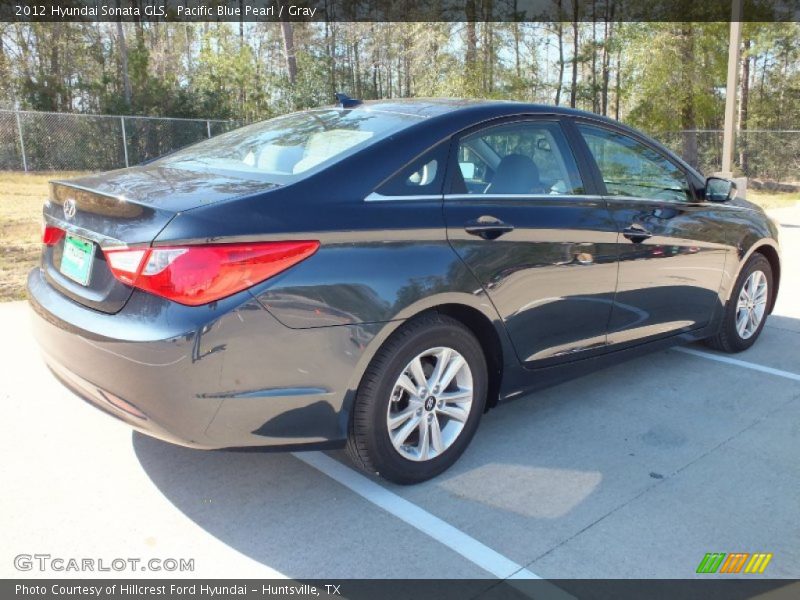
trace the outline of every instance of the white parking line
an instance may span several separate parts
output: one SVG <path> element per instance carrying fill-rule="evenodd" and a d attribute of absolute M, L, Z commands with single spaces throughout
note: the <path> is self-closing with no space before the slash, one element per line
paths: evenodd
<path fill-rule="evenodd" d="M 677 347 L 673 350 L 719 362 L 733 365 L 753 370 L 762 372 L 796 381 L 800 381 L 800 374 L 798 374 L 753 363 L 720 355 L 684 347 Z"/>
<path fill-rule="evenodd" d="M 385 488 L 321 452 L 296 452 L 293 456 L 323 473 L 367 500 L 456 552 L 482 569 L 501 579 L 511 578 L 518 579 L 541 579 L 540 577 L 439 518 Z"/>
<path fill-rule="evenodd" d="M 365 499 L 451 549 L 482 569 L 501 579 L 541 579 L 541 577 L 492 549 L 448 523 L 321 452 L 294 452 L 293 456 L 331 478 Z M 675 347 L 676 351 L 793 380 L 800 381 L 800 374 L 794 373 L 724 356 L 683 347 Z M 564 593 L 555 586 L 554 591 Z"/>

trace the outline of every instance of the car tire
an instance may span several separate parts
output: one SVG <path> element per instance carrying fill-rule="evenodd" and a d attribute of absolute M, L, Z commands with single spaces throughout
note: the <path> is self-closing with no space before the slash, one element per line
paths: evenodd
<path fill-rule="evenodd" d="M 770 310 L 773 281 L 772 269 L 768 260 L 761 253 L 756 253 L 750 258 L 741 272 L 726 305 L 719 332 L 706 340 L 706 344 L 712 348 L 729 353 L 736 353 L 750 348 L 759 336 L 763 328 Z M 759 315 L 756 323 L 747 320 L 749 315 Z M 755 290 L 755 297 L 749 297 Z"/>
<path fill-rule="evenodd" d="M 394 332 L 377 353 L 364 374 L 356 396 L 349 428 L 347 451 L 354 464 L 361 469 L 399 484 L 414 484 L 434 477 L 452 466 L 468 446 L 476 430 L 485 407 L 488 384 L 488 370 L 482 347 L 473 333 L 459 321 L 438 313 L 428 313 L 410 321 Z M 446 385 L 441 390 L 435 383 L 443 380 Z"/>

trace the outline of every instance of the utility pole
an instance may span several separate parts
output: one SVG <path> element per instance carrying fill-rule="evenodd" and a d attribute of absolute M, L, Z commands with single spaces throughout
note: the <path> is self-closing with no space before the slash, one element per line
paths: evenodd
<path fill-rule="evenodd" d="M 732 0 L 728 61 L 727 83 L 723 137 L 722 165 L 721 176 L 728 178 L 732 177 L 732 169 L 735 135 L 735 121 L 737 102 L 738 78 L 741 36 L 743 0 Z"/>

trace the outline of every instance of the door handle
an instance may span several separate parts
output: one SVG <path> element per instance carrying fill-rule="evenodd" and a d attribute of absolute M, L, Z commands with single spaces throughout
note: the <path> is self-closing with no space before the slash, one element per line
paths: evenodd
<path fill-rule="evenodd" d="M 649 238 L 652 237 L 653 234 L 639 225 L 633 224 L 622 231 L 624 237 L 635 243 L 640 243 Z"/>
<path fill-rule="evenodd" d="M 466 223 L 464 228 L 467 233 L 471 235 L 475 235 L 487 240 L 492 240 L 497 238 L 504 234 L 514 230 L 514 226 L 491 216 L 483 216 L 473 221 Z"/>

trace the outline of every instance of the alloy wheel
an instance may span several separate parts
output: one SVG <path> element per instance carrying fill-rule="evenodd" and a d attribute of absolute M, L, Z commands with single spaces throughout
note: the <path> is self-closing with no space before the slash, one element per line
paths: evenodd
<path fill-rule="evenodd" d="M 768 295 L 768 284 L 766 276 L 761 270 L 755 270 L 749 276 L 742 287 L 738 299 L 736 313 L 736 329 L 739 336 L 743 339 L 749 339 L 758 329 L 765 314 Z"/>
<path fill-rule="evenodd" d="M 387 426 L 392 445 L 401 456 L 412 461 L 427 461 L 439 456 L 451 446 L 461 433 L 470 415 L 474 395 L 472 373 L 466 359 L 457 351 L 448 347 L 435 347 L 422 352 L 409 362 L 394 384 L 387 412 Z"/>

